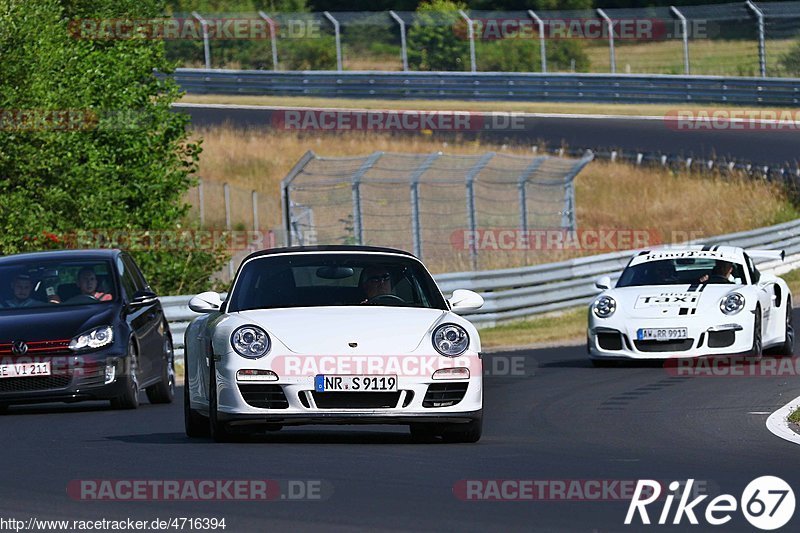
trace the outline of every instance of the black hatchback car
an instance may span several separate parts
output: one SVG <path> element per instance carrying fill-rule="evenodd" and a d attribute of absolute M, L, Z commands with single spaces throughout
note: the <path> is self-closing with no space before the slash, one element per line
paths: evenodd
<path fill-rule="evenodd" d="M 112 407 L 126 409 L 139 407 L 139 390 L 144 389 L 151 403 L 168 403 L 173 400 L 175 384 L 173 348 L 170 330 L 159 301 L 130 255 L 121 250 L 64 250 L 32 253 L 0 257 L 0 412 L 13 404 L 110 399 Z"/>

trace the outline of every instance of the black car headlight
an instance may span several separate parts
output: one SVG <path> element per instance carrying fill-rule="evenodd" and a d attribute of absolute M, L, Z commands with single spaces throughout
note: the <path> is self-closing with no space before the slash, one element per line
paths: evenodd
<path fill-rule="evenodd" d="M 729 294 L 720 301 L 720 310 L 727 315 L 732 315 L 741 311 L 745 305 L 745 297 L 739 293 L 734 292 Z"/>
<path fill-rule="evenodd" d="M 605 295 L 598 298 L 593 304 L 592 309 L 595 315 L 600 318 L 607 318 L 614 314 L 616 307 L 616 301 L 610 296 Z"/>
<path fill-rule="evenodd" d="M 435 329 L 432 336 L 433 347 L 441 354 L 450 357 L 455 357 L 460 355 L 465 352 L 469 345 L 470 340 L 467 331 L 461 326 L 454 324 L 443 324 Z"/>
<path fill-rule="evenodd" d="M 234 350 L 240 355 L 246 358 L 255 359 L 262 357 L 269 352 L 271 345 L 270 339 L 268 335 L 262 328 L 252 325 L 238 327 L 231 335 L 231 344 Z"/>
<path fill-rule="evenodd" d="M 113 329 L 109 326 L 100 326 L 74 337 L 69 343 L 69 348 L 74 351 L 94 350 L 110 345 L 113 341 Z"/>

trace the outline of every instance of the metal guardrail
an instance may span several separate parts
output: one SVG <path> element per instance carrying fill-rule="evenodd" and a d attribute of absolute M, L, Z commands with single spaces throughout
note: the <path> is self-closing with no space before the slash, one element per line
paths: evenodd
<path fill-rule="evenodd" d="M 650 103 L 718 103 L 775 106 L 792 106 L 800 103 L 800 78 L 771 78 L 657 75 L 570 74 L 471 72 L 277 71 L 202 69 L 177 69 L 173 76 L 182 89 L 192 94 L 220 94 L 362 98 L 503 100 L 583 102 Z"/>
<path fill-rule="evenodd" d="M 489 327 L 501 322 L 530 316 L 556 310 L 588 304 L 599 293 L 594 287 L 595 278 L 608 274 L 615 281 L 637 249 L 610 253 L 578 258 L 566 261 L 520 268 L 471 272 L 446 273 L 434 276 L 445 296 L 459 288 L 473 290 L 482 294 L 486 303 L 481 309 L 465 316 L 478 327 Z M 786 261 L 760 261 L 762 271 L 780 273 L 800 266 L 800 219 L 759 229 L 703 239 L 702 244 L 726 244 L 750 248 L 783 249 L 786 253 Z M 189 322 L 198 315 L 187 308 L 190 296 L 169 296 L 160 298 L 173 334 L 177 356 L 182 359 L 184 334 Z"/>

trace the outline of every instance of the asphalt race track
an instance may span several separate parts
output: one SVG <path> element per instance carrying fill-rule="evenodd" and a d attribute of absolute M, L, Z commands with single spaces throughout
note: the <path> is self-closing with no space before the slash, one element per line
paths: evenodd
<path fill-rule="evenodd" d="M 765 475 L 778 475 L 800 490 L 800 448 L 772 435 L 765 427 L 766 416 L 798 395 L 797 374 L 777 377 L 677 377 L 658 365 L 594 369 L 586 359 L 584 346 L 489 354 L 485 363 L 491 374 L 486 380 L 484 437 L 478 444 L 411 444 L 406 427 L 299 427 L 222 445 L 206 439 L 191 440 L 184 436 L 181 401 L 165 406 L 145 404 L 136 411 L 111 411 L 105 403 L 12 407 L 2 419 L 3 476 L 0 485 L 0 518 L 90 520 L 225 517 L 226 532 L 288 530 L 340 531 L 371 530 L 545 531 L 754 530 L 738 510 L 724 527 L 689 526 L 685 518 L 679 528 L 623 524 L 629 501 L 462 501 L 459 480 L 516 479 L 557 480 L 699 480 L 710 493 L 729 493 L 738 499 L 749 480 Z M 66 493 L 70 479 L 176 480 L 181 479 L 315 481 L 319 497 L 313 500 L 291 501 L 277 497 L 272 501 L 79 501 Z M 517 371 L 501 376 L 515 357 Z M 655 521 L 662 510 L 660 504 L 649 513 Z M 797 516 L 785 528 L 796 530 Z"/>
<path fill-rule="evenodd" d="M 487 129 L 477 132 L 466 132 L 459 134 L 466 138 L 479 137 L 500 142 L 521 143 L 545 143 L 551 147 L 567 146 L 573 148 L 600 150 L 620 150 L 630 153 L 661 154 L 706 160 L 712 158 L 769 166 L 781 166 L 787 164 L 793 168 L 797 166 L 800 132 L 795 128 L 753 130 L 743 129 L 678 129 L 668 126 L 668 121 L 658 117 L 643 117 L 639 118 L 602 116 L 594 117 L 526 114 L 522 118 L 522 128 L 515 130 Z M 240 128 L 270 128 L 278 122 L 272 114 L 291 108 L 268 108 L 256 106 L 208 106 L 197 104 L 178 104 L 173 107 L 190 115 L 195 126 L 204 127 L 227 124 Z M 446 137 L 449 133 L 437 133 Z"/>

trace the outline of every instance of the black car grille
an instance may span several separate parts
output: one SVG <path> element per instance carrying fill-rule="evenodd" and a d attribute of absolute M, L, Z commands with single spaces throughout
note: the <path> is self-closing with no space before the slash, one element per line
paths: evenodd
<path fill-rule="evenodd" d="M 56 390 L 65 388 L 70 384 L 71 376 L 67 375 L 53 375 L 51 376 L 6 378 L 0 379 L 0 392 L 20 392 L 39 391 Z"/>
<path fill-rule="evenodd" d="M 245 402 L 253 407 L 267 409 L 287 409 L 289 406 L 288 401 L 280 385 L 256 384 L 238 384 L 239 389 Z"/>
<path fill-rule="evenodd" d="M 322 392 L 312 391 L 312 395 L 317 408 L 322 409 L 366 409 L 395 408 L 397 405 L 402 391 L 388 392 Z"/>
<path fill-rule="evenodd" d="M 430 385 L 423 400 L 423 407 L 429 408 L 436 407 L 447 407 L 458 404 L 464 397 L 468 387 L 468 383 L 444 383 Z"/>
<path fill-rule="evenodd" d="M 623 345 L 622 340 L 622 335 L 618 332 L 597 332 L 597 338 L 599 347 L 604 350 L 622 350 Z"/>
<path fill-rule="evenodd" d="M 732 330 L 725 331 L 709 332 L 708 341 L 708 348 L 719 348 L 731 346 L 735 340 L 735 332 Z"/>
<path fill-rule="evenodd" d="M 37 341 L 25 342 L 27 349 L 24 355 L 29 356 L 41 356 L 64 355 L 72 353 L 69 347 L 70 339 L 60 340 Z M 13 346 L 11 342 L 0 342 L 0 356 L 13 355 L 23 355 L 13 353 Z"/>
<path fill-rule="evenodd" d="M 660 352 L 685 351 L 691 349 L 695 339 L 682 339 L 684 340 L 670 341 L 640 340 L 635 340 L 634 342 L 637 349 L 642 352 Z"/>

